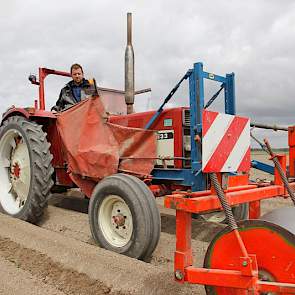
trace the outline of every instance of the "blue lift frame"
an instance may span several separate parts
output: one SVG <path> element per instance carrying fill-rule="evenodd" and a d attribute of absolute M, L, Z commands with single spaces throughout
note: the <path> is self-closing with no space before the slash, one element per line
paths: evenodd
<path fill-rule="evenodd" d="M 202 62 L 194 63 L 193 69 L 188 70 L 186 74 L 174 88 L 165 100 L 164 102 L 146 126 L 146 129 L 150 128 L 160 115 L 164 106 L 169 100 L 184 80 L 189 78 L 189 89 L 190 111 L 190 123 L 191 145 L 191 169 L 175 169 L 171 168 L 163 169 L 155 169 L 152 171 L 153 179 L 156 180 L 167 181 L 182 185 L 191 187 L 192 192 L 193 191 L 207 190 L 207 183 L 205 174 L 202 173 L 202 164 L 201 143 L 196 141 L 196 136 L 202 137 L 202 113 L 204 109 L 204 79 L 218 82 L 223 84 L 224 92 L 224 97 L 225 113 L 227 114 L 236 115 L 235 98 L 235 90 L 234 73 L 228 74 L 225 77 L 204 71 Z"/>

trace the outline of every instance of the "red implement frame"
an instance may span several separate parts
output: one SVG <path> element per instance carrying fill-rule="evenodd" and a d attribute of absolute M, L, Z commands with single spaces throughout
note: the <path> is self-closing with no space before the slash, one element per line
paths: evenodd
<path fill-rule="evenodd" d="M 295 126 L 292 126 L 288 128 L 288 134 L 289 152 L 289 176 L 295 178 Z"/>
<path fill-rule="evenodd" d="M 258 280 L 258 269 L 255 255 L 249 255 L 237 230 L 232 232 L 238 242 L 242 255 L 239 259 L 242 261 L 240 271 L 232 270 L 199 268 L 193 267 L 191 240 L 191 213 L 204 213 L 212 210 L 221 209 L 221 205 L 217 196 L 213 189 L 211 190 L 191 193 L 181 192 L 166 196 L 165 201 L 165 207 L 176 209 L 176 247 L 174 267 L 176 281 L 183 283 L 185 281 L 190 283 L 217 286 L 221 286 L 246 290 L 244 291 L 236 294 L 248 294 L 246 289 L 254 292 L 250 294 L 258 294 L 261 292 L 271 292 L 295 294 L 295 284 L 286 284 L 275 282 L 266 282 Z M 248 184 L 248 176 L 229 176 L 228 190 L 225 190 L 225 195 L 230 205 L 235 205 L 250 202 L 249 210 L 250 218 L 258 218 L 260 215 L 260 200 L 279 196 L 287 197 L 285 188 L 275 168 L 274 185 L 266 184 L 260 187 L 258 184 Z M 294 153 L 295 143 L 295 132 L 289 132 L 289 143 Z M 285 173 L 286 171 L 286 155 L 278 155 L 278 159 Z M 290 184 L 291 188 L 295 190 L 295 182 Z M 295 166 L 290 166 L 290 172 L 292 172 Z M 290 154 L 290 159 L 294 159 L 295 157 Z"/>

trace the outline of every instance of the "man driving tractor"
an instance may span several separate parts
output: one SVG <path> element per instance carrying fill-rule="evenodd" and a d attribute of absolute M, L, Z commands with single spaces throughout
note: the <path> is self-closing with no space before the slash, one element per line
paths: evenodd
<path fill-rule="evenodd" d="M 60 94 L 55 106 L 50 110 L 58 112 L 68 108 L 77 103 L 85 99 L 94 94 L 95 94 L 95 90 L 94 85 L 84 78 L 84 74 L 82 66 L 76 63 L 71 66 L 70 72 L 73 79 L 64 86 L 61 90 Z"/>

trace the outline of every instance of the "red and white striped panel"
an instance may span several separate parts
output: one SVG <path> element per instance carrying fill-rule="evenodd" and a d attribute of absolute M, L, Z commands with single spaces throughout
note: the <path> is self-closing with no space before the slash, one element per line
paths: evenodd
<path fill-rule="evenodd" d="M 202 168 L 203 172 L 224 172 L 249 171 L 250 167 L 250 122 L 249 118 L 230 115 L 205 110 L 203 111 L 202 152 Z"/>

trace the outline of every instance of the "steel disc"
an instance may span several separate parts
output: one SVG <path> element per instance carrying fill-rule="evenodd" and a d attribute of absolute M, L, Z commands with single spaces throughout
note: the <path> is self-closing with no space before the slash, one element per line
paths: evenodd
<path fill-rule="evenodd" d="M 295 265 L 295 236 L 290 230 L 286 229 L 280 225 L 264 220 L 244 220 L 239 223 L 239 232 L 244 243 L 248 253 L 256 255 L 260 279 L 271 281 L 289 283 L 294 283 Z M 227 227 L 216 235 L 208 247 L 204 262 L 204 267 L 208 269 L 240 270 L 240 257 L 243 256 L 235 236 L 231 230 Z M 246 290 L 225 287 L 209 286 L 205 286 L 207 294 L 214 295 L 235 295 L 246 294 Z M 286 227 L 294 221 L 294 210 L 282 210 L 286 215 L 293 213 L 293 218 L 290 222 L 286 222 Z M 285 218 L 280 217 L 280 214 L 276 214 L 278 218 L 272 220 L 282 224 Z M 293 229 L 290 225 L 289 229 Z M 269 295 L 270 293 L 264 293 Z"/>
<path fill-rule="evenodd" d="M 262 218 L 259 219 L 270 222 L 274 224 L 278 225 L 287 230 L 294 235 L 295 235 L 295 207 L 283 207 L 274 210 L 260 217 Z"/>

